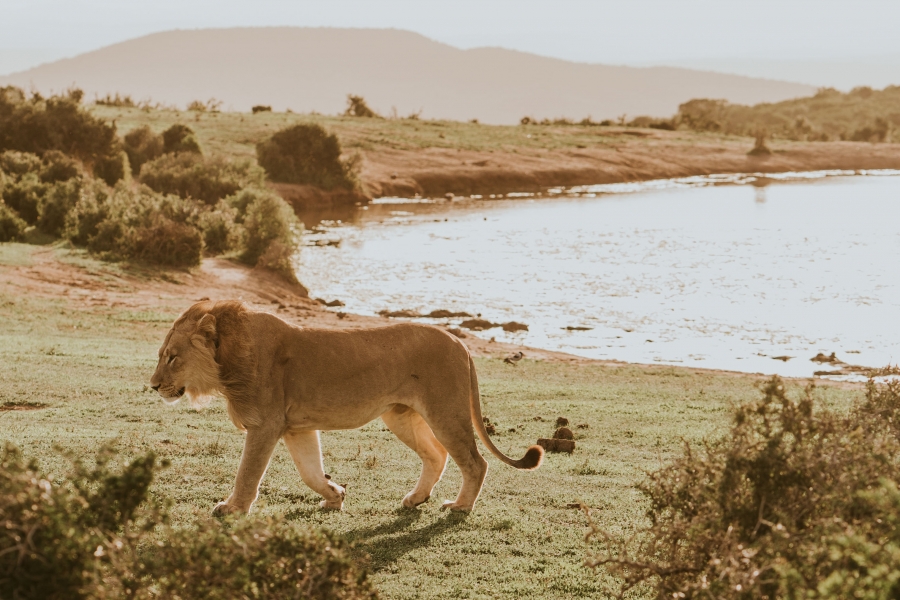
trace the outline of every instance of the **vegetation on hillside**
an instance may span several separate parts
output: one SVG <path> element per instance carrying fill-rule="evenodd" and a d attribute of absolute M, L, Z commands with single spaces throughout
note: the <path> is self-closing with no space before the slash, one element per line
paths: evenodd
<path fill-rule="evenodd" d="M 358 159 L 341 160 L 341 145 L 335 134 L 329 134 L 319 124 L 298 124 L 278 131 L 270 138 L 257 144 L 257 159 L 272 181 L 288 183 L 313 185 L 329 191 L 336 188 L 353 189 L 357 186 L 356 175 Z"/>
<path fill-rule="evenodd" d="M 723 100 L 695 99 L 681 105 L 673 123 L 696 131 L 712 131 L 738 135 L 752 136 L 762 129 L 775 137 L 804 141 L 818 141 L 841 140 L 872 142 L 897 142 L 895 130 L 900 128 L 900 86 L 889 86 L 880 91 L 867 87 L 859 87 L 845 94 L 830 88 L 820 89 L 816 95 L 774 103 L 764 103 L 751 106 L 732 104 Z"/>
<path fill-rule="evenodd" d="M 683 456 L 649 476 L 641 489 L 649 501 L 649 527 L 634 540 L 607 534 L 595 525 L 592 535 L 604 548 L 590 563 L 621 577 L 624 590 L 645 587 L 657 598 L 706 598 L 789 599 L 900 598 L 900 421 L 900 380 L 881 385 L 869 383 L 865 399 L 854 404 L 849 412 L 831 410 L 813 402 L 811 387 L 798 399 L 790 399 L 781 380 L 776 376 L 765 385 L 762 399 L 735 408 L 730 434 L 697 447 L 685 443 Z"/>
<path fill-rule="evenodd" d="M 202 255 L 231 254 L 249 264 L 272 269 L 295 282 L 292 260 L 302 228 L 291 208 L 280 197 L 265 190 L 265 172 L 250 160 L 232 160 L 219 156 L 205 156 L 190 127 L 177 122 L 158 134 L 147 126 L 133 129 L 120 141 L 113 126 L 80 108 L 80 91 L 69 91 L 65 96 L 27 99 L 20 89 L 4 87 L 0 97 L 0 242 L 27 239 L 34 231 L 50 238 L 63 238 L 107 260 L 128 260 L 164 266 L 187 267 L 199 264 Z M 127 164 L 134 179 L 125 177 Z"/>
<path fill-rule="evenodd" d="M 19 450 L 8 443 L 0 456 L 0 597 L 21 599 L 204 598 L 291 598 L 354 599 L 377 597 L 364 572 L 351 557 L 346 543 L 328 534 L 293 525 L 281 519 L 246 518 L 225 523 L 200 518 L 182 529 L 170 527 L 168 505 L 149 491 L 158 467 L 152 451 L 131 460 L 120 459 L 110 447 L 102 448 L 93 465 L 73 457 L 70 472 L 58 479 L 42 471 L 34 460 L 27 461 Z M 122 468 L 113 468 L 121 460 Z"/>

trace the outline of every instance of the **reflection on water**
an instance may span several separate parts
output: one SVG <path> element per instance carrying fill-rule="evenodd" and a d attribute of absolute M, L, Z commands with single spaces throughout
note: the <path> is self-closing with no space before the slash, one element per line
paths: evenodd
<path fill-rule="evenodd" d="M 372 315 L 383 309 L 411 309 L 426 313 L 439 308 L 471 312 L 494 322 L 519 321 L 529 324 L 528 332 L 508 333 L 495 329 L 480 334 L 590 357 L 806 376 L 822 368 L 808 359 L 820 352 L 834 352 L 847 363 L 882 366 L 900 357 L 900 177 L 835 177 L 790 183 L 728 175 L 729 179 L 699 178 L 551 191 L 543 197 L 406 202 L 384 201 L 337 216 L 323 213 L 304 222 L 318 224 L 306 241 L 341 240 L 340 246 L 305 246 L 298 275 L 314 296 L 343 299 L 348 311 Z M 713 185 L 709 183 L 748 183 L 757 185 Z"/>

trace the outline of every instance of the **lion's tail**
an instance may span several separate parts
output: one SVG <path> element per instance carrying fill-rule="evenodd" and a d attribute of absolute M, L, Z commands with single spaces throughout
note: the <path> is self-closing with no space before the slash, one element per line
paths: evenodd
<path fill-rule="evenodd" d="M 471 389 L 470 396 L 471 415 L 474 427 L 479 437 L 486 447 L 498 458 L 503 462 L 516 468 L 524 470 L 535 470 L 541 465 L 545 451 L 541 446 L 535 445 L 528 448 L 522 459 L 515 460 L 505 455 L 495 446 L 490 438 L 483 421 L 478 381 L 474 363 L 470 355 L 469 360 Z"/>

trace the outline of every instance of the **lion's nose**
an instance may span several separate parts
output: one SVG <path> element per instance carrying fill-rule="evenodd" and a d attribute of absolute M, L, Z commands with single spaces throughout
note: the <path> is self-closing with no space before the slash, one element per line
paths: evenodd
<path fill-rule="evenodd" d="M 152 385 L 151 387 L 154 391 L 158 391 L 160 384 L 156 384 L 158 385 Z"/>

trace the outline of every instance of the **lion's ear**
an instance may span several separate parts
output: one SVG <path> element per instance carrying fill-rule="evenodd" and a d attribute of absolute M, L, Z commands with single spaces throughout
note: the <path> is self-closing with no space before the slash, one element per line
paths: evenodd
<path fill-rule="evenodd" d="M 216 319 L 214 315 L 210 314 L 206 314 L 197 322 L 197 334 L 201 335 L 206 341 L 218 347 L 218 335 L 216 327 Z"/>

